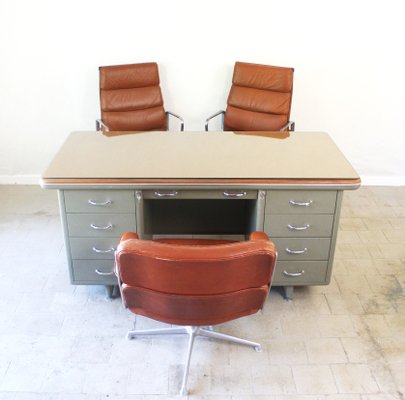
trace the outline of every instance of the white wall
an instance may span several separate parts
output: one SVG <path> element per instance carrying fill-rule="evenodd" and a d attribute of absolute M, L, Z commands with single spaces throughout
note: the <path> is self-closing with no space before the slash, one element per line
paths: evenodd
<path fill-rule="evenodd" d="M 225 106 L 234 60 L 295 67 L 295 75 L 292 114 L 297 130 L 319 130 L 328 131 L 367 184 L 405 184 L 404 136 L 405 132 L 405 2 L 401 0 L 248 0 L 142 0 L 0 0 L 0 183 L 20 183 L 35 182 L 67 135 L 74 130 L 94 130 L 94 119 L 99 116 L 98 81 L 98 66 L 151 61 L 159 62 L 162 88 L 167 108 L 184 116 L 187 130 L 202 130 L 205 117 Z"/>

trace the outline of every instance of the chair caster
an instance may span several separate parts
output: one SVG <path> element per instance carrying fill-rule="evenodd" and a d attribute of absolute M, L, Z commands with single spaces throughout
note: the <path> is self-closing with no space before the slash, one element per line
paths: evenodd
<path fill-rule="evenodd" d="M 255 346 L 254 349 L 256 352 L 262 352 L 262 348 L 261 345 L 257 345 L 259 346 Z"/>

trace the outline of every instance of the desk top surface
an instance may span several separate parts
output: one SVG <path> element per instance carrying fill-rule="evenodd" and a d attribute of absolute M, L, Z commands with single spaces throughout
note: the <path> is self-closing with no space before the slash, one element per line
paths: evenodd
<path fill-rule="evenodd" d="M 359 176 L 329 136 L 321 132 L 253 132 L 249 133 L 225 132 L 143 132 L 108 136 L 97 132 L 74 132 L 67 139 L 42 176 L 42 187 L 55 187 L 72 184 L 109 184 L 182 183 L 186 184 L 199 183 L 236 183 L 289 184 L 297 181 L 302 183 L 339 184 L 358 187 L 360 183 Z"/>

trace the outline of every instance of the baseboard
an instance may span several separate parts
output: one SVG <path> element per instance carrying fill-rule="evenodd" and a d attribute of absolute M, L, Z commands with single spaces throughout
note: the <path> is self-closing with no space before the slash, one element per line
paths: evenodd
<path fill-rule="evenodd" d="M 361 177 L 361 182 L 363 186 L 405 186 L 405 176 L 371 176 L 365 175 Z M 11 185 L 15 184 L 20 185 L 39 185 L 40 181 L 40 175 L 0 175 L 0 185 Z"/>
<path fill-rule="evenodd" d="M 39 185 L 40 183 L 40 176 L 38 175 L 0 175 L 0 185 Z"/>

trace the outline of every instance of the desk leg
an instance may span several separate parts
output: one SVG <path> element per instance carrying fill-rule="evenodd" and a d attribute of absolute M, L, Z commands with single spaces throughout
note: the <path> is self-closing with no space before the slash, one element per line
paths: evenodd
<path fill-rule="evenodd" d="M 117 285 L 106 285 L 107 294 L 108 298 L 113 299 L 118 298 L 120 293 L 119 289 L 119 286 Z"/>
<path fill-rule="evenodd" d="M 294 286 L 284 286 L 283 289 L 284 289 L 285 299 L 289 301 L 293 299 Z"/>

